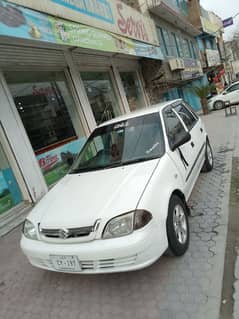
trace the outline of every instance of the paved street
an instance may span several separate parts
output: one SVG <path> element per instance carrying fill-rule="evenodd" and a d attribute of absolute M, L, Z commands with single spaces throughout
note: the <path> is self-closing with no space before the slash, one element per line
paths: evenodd
<path fill-rule="evenodd" d="M 73 319 L 125 318 L 150 319 L 219 319 L 224 258 L 228 217 L 228 206 L 230 183 L 231 162 L 232 156 L 238 156 L 239 150 L 239 116 L 224 117 L 224 110 L 212 113 L 204 118 L 215 153 L 215 168 L 211 173 L 201 174 L 191 197 L 192 216 L 190 220 L 191 230 L 191 241 L 189 251 L 181 258 L 162 257 L 158 262 L 146 269 L 130 273 L 103 275 L 81 275 L 59 274 L 33 268 L 22 254 L 19 248 L 20 229 L 15 230 L 0 240 L 0 318 L 7 319 L 41 319 L 45 318 L 54 319 L 62 318 Z"/>

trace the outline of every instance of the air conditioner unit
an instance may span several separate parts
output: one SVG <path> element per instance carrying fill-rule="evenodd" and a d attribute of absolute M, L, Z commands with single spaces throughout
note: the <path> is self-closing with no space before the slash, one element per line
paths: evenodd
<path fill-rule="evenodd" d="M 169 62 L 170 67 L 171 71 L 179 70 L 183 70 L 185 68 L 184 64 L 184 60 L 179 58 L 173 58 L 175 59 L 170 59 Z"/>

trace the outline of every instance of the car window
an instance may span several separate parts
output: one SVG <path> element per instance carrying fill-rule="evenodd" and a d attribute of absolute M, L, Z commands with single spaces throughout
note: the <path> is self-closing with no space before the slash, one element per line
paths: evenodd
<path fill-rule="evenodd" d="M 172 148 L 179 140 L 183 139 L 182 138 L 185 134 L 185 130 L 182 123 L 181 122 L 176 113 L 172 108 L 173 107 L 168 107 L 170 108 L 165 109 L 163 113 L 164 123 L 165 123 L 166 131 L 168 139 L 169 145 Z"/>
<path fill-rule="evenodd" d="M 188 108 L 183 104 L 178 104 L 175 108 L 176 111 L 180 117 L 183 121 L 189 131 L 190 131 L 197 121 L 197 120 Z"/>
<path fill-rule="evenodd" d="M 234 85 L 233 85 L 227 89 L 228 94 L 229 93 L 232 92 L 236 90 L 239 90 L 239 83 Z"/>
<path fill-rule="evenodd" d="M 164 138 L 159 113 L 154 113 L 132 118 L 111 124 L 96 128 L 87 141 L 78 157 L 73 165 L 71 173 L 74 173 L 102 169 L 144 161 L 161 157 L 164 153 Z"/>

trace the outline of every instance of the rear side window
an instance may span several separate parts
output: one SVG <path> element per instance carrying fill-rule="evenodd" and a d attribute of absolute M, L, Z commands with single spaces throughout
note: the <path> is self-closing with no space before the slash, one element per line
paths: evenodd
<path fill-rule="evenodd" d="M 168 107 L 170 108 L 165 109 L 163 113 L 163 116 L 165 124 L 167 136 L 168 138 L 169 145 L 172 149 L 172 146 L 180 140 L 182 139 L 182 138 L 185 134 L 185 130 L 180 120 L 172 108 L 173 107 Z"/>
<path fill-rule="evenodd" d="M 232 92 L 236 90 L 239 90 L 239 84 L 236 84 L 232 86 L 227 89 L 228 94 L 229 93 Z"/>
<path fill-rule="evenodd" d="M 176 111 L 180 117 L 183 121 L 189 131 L 190 131 L 197 121 L 197 119 L 187 107 L 183 104 L 178 104 L 175 108 Z"/>

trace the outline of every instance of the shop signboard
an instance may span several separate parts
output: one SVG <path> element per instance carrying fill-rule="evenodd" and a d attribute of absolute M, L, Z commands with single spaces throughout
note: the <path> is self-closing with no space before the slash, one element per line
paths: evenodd
<path fill-rule="evenodd" d="M 223 21 L 223 27 L 225 28 L 234 24 L 233 17 L 230 17 L 224 20 Z"/>
<path fill-rule="evenodd" d="M 183 80 L 185 80 L 197 78 L 203 75 L 203 72 L 201 64 L 199 60 L 191 59 L 183 59 L 184 61 L 184 69 L 185 70 L 181 71 L 181 76 Z"/>
<path fill-rule="evenodd" d="M 126 5 L 121 0 L 43 0 L 39 1 L 33 0 L 9 0 L 10 2 L 45 13 L 68 20 L 94 27 L 103 30 L 112 32 L 116 34 L 140 41 L 153 44 L 158 44 L 158 40 L 154 23 L 149 17 L 146 17 L 131 7 Z"/>
<path fill-rule="evenodd" d="M 37 155 L 37 159 L 40 167 L 45 178 L 47 185 L 51 185 L 55 183 L 61 179 L 65 175 L 69 169 L 69 164 L 68 159 L 75 159 L 77 155 L 80 151 L 84 144 L 87 138 L 83 137 L 76 140 L 58 147 L 52 150 Z"/>
<path fill-rule="evenodd" d="M 110 52 L 121 53 L 163 60 L 163 55 L 159 46 L 153 45 L 118 35 L 114 33 L 102 30 L 74 22 L 69 21 L 54 17 L 9 3 L 5 1 L 0 0 L 0 35 L 16 37 L 24 39 L 28 39 L 48 42 L 58 44 L 62 44 Z"/>
<path fill-rule="evenodd" d="M 207 49 L 205 50 L 207 59 L 208 67 L 220 65 L 221 64 L 220 57 L 218 50 Z"/>
<path fill-rule="evenodd" d="M 206 15 L 202 16 L 201 17 L 201 21 L 202 27 L 204 32 L 215 35 L 216 34 L 221 31 L 223 31 L 223 23 L 221 19 L 216 15 L 212 12 L 210 12 L 208 11 Z"/>

